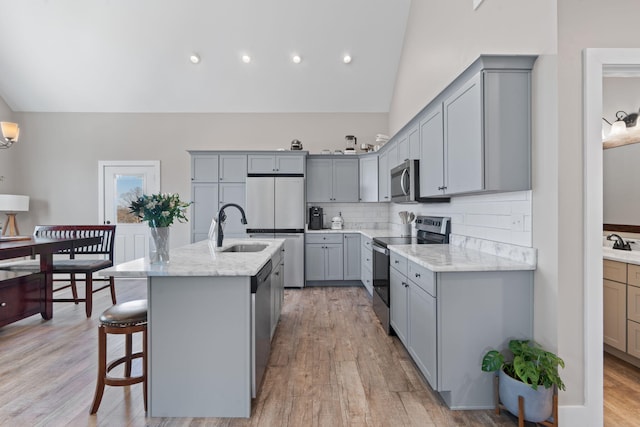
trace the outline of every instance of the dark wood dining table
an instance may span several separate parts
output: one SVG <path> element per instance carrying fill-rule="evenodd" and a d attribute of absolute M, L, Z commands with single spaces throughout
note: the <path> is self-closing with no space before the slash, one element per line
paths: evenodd
<path fill-rule="evenodd" d="M 4 237 L 0 238 L 0 260 L 5 260 L 38 255 L 40 262 L 40 271 L 36 273 L 20 273 L 5 271 L 0 277 L 0 326 L 39 313 L 45 321 L 53 317 L 53 275 L 52 271 L 53 255 L 61 251 L 72 251 L 76 248 L 100 243 L 102 237 L 58 238 L 42 238 L 26 237 L 8 238 Z"/>

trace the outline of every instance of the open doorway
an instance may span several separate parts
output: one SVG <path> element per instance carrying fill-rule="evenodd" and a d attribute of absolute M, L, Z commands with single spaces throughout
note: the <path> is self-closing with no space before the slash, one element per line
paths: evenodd
<path fill-rule="evenodd" d="M 584 115 L 583 119 L 584 165 L 584 268 L 585 287 L 584 296 L 585 387 L 585 404 L 593 420 L 603 420 L 603 292 L 602 288 L 603 272 L 602 266 L 603 182 L 602 120 L 603 112 L 603 77 L 623 72 L 640 77 L 640 49 L 586 49 L 584 53 Z"/>

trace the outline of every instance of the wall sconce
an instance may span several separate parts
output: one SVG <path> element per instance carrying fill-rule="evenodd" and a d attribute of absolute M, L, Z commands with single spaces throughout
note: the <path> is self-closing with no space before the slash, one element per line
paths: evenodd
<path fill-rule="evenodd" d="M 623 111 L 618 111 L 616 114 L 616 120 L 613 124 L 611 123 L 603 117 L 603 121 L 612 126 L 608 135 L 606 136 L 603 128 L 603 149 L 606 149 L 640 142 L 640 120 L 638 120 L 638 113 L 634 113 L 628 114 Z"/>
<path fill-rule="evenodd" d="M 0 126 L 2 134 L 2 140 L 0 140 L 0 149 L 8 148 L 18 141 L 20 131 L 19 127 L 17 123 L 5 122 L 0 122 Z"/>
<path fill-rule="evenodd" d="M 25 212 L 29 210 L 29 196 L 20 195 L 0 194 L 0 211 L 6 212 L 7 218 L 2 231 L 2 236 L 15 236 L 19 235 L 19 232 L 16 219 L 16 212 Z"/>

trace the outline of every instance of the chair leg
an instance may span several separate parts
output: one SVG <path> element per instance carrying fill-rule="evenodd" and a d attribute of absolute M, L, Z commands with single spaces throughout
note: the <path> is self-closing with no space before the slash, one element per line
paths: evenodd
<path fill-rule="evenodd" d="M 103 326 L 98 328 L 98 348 L 99 346 L 98 355 L 98 374 L 94 398 L 90 414 L 95 414 L 97 411 L 102 399 L 105 387 L 106 365 L 106 334 Z"/>
<path fill-rule="evenodd" d="M 87 273 L 85 280 L 85 305 L 86 317 L 90 319 L 92 312 L 92 297 L 93 293 L 92 280 L 92 273 Z"/>
<path fill-rule="evenodd" d="M 132 334 L 126 334 L 125 345 L 125 356 L 126 360 L 125 365 L 125 377 L 131 377 L 132 363 Z"/>
<path fill-rule="evenodd" d="M 110 285 L 111 299 L 114 306 L 116 303 L 115 285 L 113 276 L 112 275 L 109 279 Z"/>
<path fill-rule="evenodd" d="M 79 303 L 78 298 L 77 288 L 76 283 L 75 274 L 71 273 L 70 275 L 70 279 L 71 285 L 70 285 L 72 293 L 73 298 L 75 301 L 73 302 L 77 305 Z"/>

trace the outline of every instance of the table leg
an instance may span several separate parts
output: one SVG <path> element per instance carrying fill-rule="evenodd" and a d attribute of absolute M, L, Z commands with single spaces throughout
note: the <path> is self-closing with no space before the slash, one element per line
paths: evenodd
<path fill-rule="evenodd" d="M 52 270 L 53 258 L 53 254 L 49 252 L 50 253 L 40 253 L 40 269 L 44 279 L 44 288 L 45 292 L 44 309 L 41 313 L 43 319 L 47 320 L 53 318 L 53 275 Z"/>

